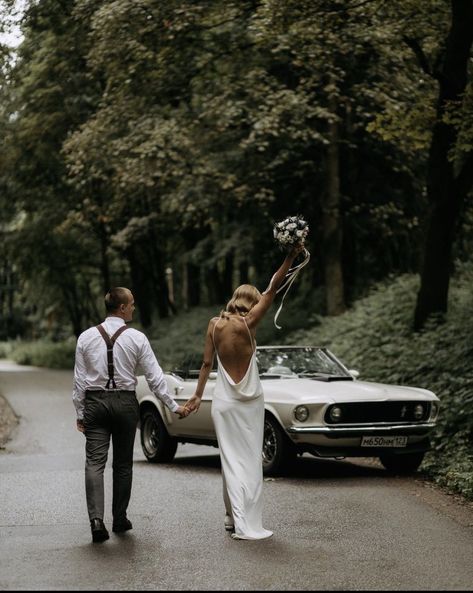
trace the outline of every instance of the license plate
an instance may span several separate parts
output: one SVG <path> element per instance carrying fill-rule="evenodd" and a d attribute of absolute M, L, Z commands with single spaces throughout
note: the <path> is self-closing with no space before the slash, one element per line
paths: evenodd
<path fill-rule="evenodd" d="M 408 440 L 408 436 L 363 436 L 361 440 L 361 447 L 406 447 Z"/>

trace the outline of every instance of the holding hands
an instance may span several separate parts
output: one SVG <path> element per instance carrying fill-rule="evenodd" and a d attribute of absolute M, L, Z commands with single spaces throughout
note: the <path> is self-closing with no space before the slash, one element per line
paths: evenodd
<path fill-rule="evenodd" d="M 184 418 L 188 416 L 190 412 L 190 411 L 186 406 L 187 406 L 187 402 L 185 406 L 179 406 L 178 405 L 178 409 L 174 412 L 179 415 L 180 418 Z"/>
<path fill-rule="evenodd" d="M 194 394 L 186 403 L 184 407 L 189 415 L 192 412 L 197 412 L 200 406 L 201 401 L 201 397 L 197 396 L 199 395 Z"/>
<path fill-rule="evenodd" d="M 195 395 L 186 402 L 184 406 L 179 406 L 175 413 L 178 414 L 180 419 L 185 418 L 192 412 L 197 412 L 200 406 L 201 398 Z"/>

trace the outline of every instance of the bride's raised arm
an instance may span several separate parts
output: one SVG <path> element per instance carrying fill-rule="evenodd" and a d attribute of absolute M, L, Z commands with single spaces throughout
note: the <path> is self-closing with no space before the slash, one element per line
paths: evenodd
<path fill-rule="evenodd" d="M 286 256 L 282 264 L 272 277 L 268 286 L 262 294 L 260 301 L 250 310 L 246 317 L 246 320 L 249 327 L 255 327 L 261 320 L 273 302 L 278 289 L 284 281 L 296 257 L 306 248 L 301 244 L 296 244 Z"/>

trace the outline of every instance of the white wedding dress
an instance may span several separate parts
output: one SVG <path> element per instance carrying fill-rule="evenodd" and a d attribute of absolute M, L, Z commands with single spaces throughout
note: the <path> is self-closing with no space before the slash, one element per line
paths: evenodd
<path fill-rule="evenodd" d="M 264 406 L 263 393 L 256 360 L 256 349 L 249 329 L 244 319 L 250 338 L 253 351 L 245 376 L 237 384 L 233 381 L 221 362 L 214 342 L 218 363 L 217 377 L 213 397 L 211 414 L 215 426 L 221 459 L 224 500 L 227 514 L 233 517 L 234 527 L 233 539 L 257 540 L 270 537 L 274 533 L 262 527 L 262 488 L 263 484 L 262 461 L 262 451 L 264 424 Z M 217 322 L 212 333 L 214 337 Z"/>

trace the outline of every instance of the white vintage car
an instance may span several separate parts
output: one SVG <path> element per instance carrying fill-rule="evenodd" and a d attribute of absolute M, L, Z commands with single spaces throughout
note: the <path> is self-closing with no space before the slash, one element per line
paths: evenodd
<path fill-rule="evenodd" d="M 298 454 L 306 452 L 318 457 L 378 457 L 387 470 L 399 473 L 413 472 L 419 467 L 430 444 L 428 435 L 434 428 L 439 410 L 439 399 L 433 392 L 421 388 L 383 384 L 358 380 L 359 372 L 347 369 L 327 348 L 298 346 L 267 346 L 257 348 L 258 364 L 263 385 L 266 412 L 262 456 L 263 470 L 266 475 L 274 475 L 288 467 Z M 151 462 L 171 462 L 179 443 L 192 443 L 218 446 L 210 412 L 216 374 L 213 370 L 208 380 L 199 411 L 183 419 L 172 413 L 151 393 L 143 376 L 138 377 L 137 395 L 140 405 L 141 444 L 146 458 Z M 191 356 L 181 367 L 166 375 L 169 387 L 177 402 L 184 404 L 195 392 L 201 359 Z"/>

